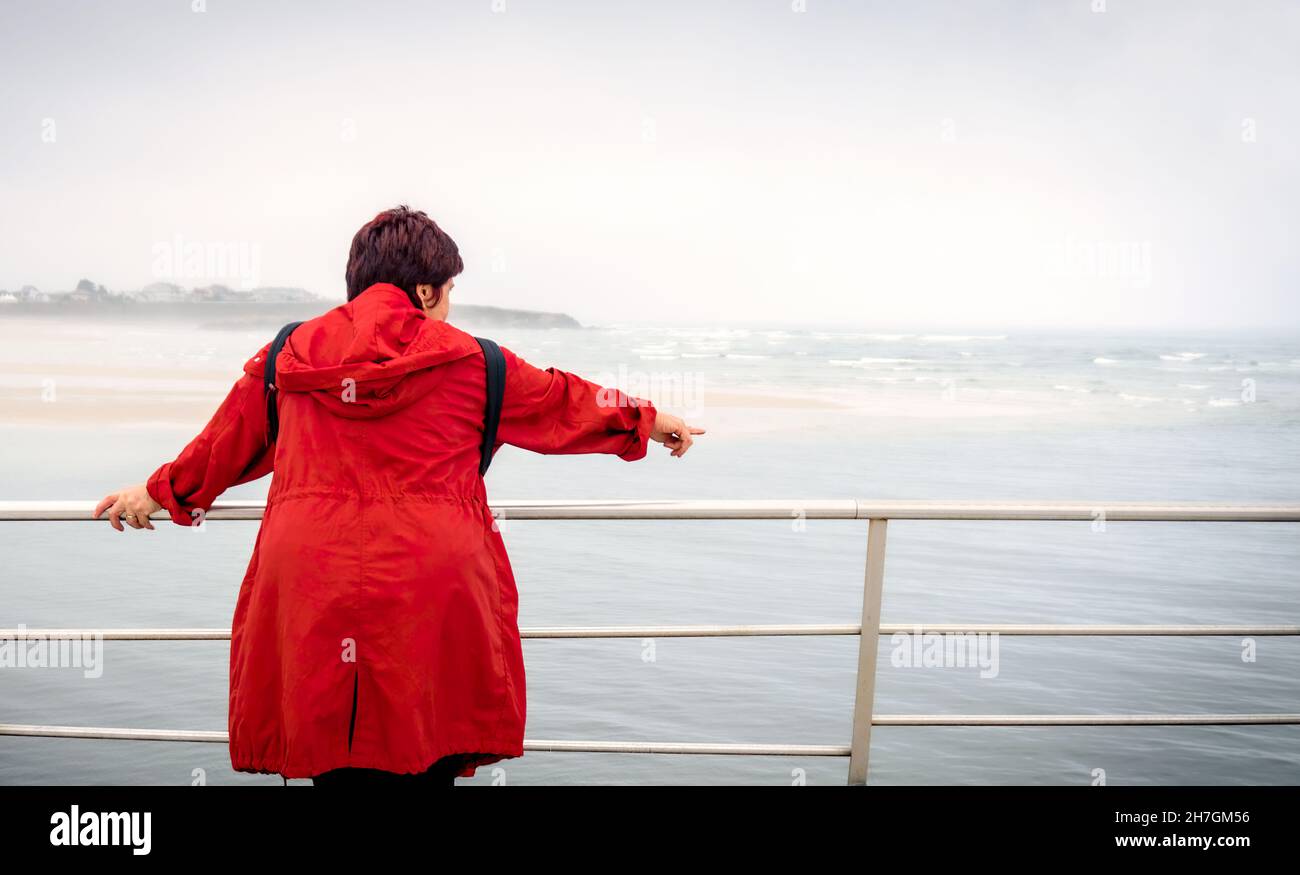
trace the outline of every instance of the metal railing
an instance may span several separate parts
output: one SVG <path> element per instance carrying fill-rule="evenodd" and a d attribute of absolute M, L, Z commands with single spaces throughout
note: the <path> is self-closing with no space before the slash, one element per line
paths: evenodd
<path fill-rule="evenodd" d="M 885 715 L 873 713 L 880 636 L 899 633 L 980 634 L 1036 636 L 1300 636 L 1300 625 L 1220 625 L 904 624 L 883 622 L 880 617 L 888 520 L 912 520 L 1170 522 L 1300 522 L 1300 505 L 1240 505 L 1189 503 L 1102 503 L 862 501 L 842 500 L 668 501 L 501 501 L 491 505 L 497 518 L 512 520 L 764 520 L 817 519 L 868 520 L 862 615 L 858 624 L 535 628 L 520 629 L 522 638 L 620 638 L 856 635 L 860 637 L 851 735 L 847 745 L 734 744 L 525 739 L 524 751 L 556 751 L 728 755 L 848 757 L 848 784 L 866 784 L 873 726 L 1075 726 L 1300 725 L 1300 713 L 1112 714 Z M 0 735 L 73 738 L 228 743 L 226 732 L 154 729 L 0 724 Z M 0 628 L 0 638 L 82 639 L 96 636 L 105 640 L 228 640 L 230 629 L 52 629 Z M 0 521 L 90 521 L 93 502 L 7 502 L 0 502 Z M 217 502 L 205 516 L 205 521 L 261 519 L 264 502 Z M 165 511 L 152 518 L 167 521 Z"/>

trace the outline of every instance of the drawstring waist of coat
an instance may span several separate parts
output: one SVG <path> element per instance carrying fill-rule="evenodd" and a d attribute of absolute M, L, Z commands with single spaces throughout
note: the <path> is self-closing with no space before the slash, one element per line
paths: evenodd
<path fill-rule="evenodd" d="M 381 493 L 365 493 L 318 487 L 289 487 L 279 490 L 273 489 L 268 493 L 267 502 L 268 506 L 276 502 L 308 498 L 319 499 L 326 499 L 340 503 L 356 502 L 401 504 L 406 503 L 466 503 L 486 507 L 488 503 L 485 498 L 475 495 L 466 495 L 451 493 L 423 492 Z"/>

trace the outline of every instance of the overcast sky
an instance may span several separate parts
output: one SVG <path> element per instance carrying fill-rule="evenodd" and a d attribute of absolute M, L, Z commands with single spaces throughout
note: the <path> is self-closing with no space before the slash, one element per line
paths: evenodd
<path fill-rule="evenodd" d="M 1158 2 L 1082 0 L 1031 2 L 848 2 L 763 0 L 631 3 L 522 0 L 435 2 L 65 2 L 3 3 L 0 109 L 0 288 L 70 289 L 82 275 L 120 290 L 171 277 L 184 284 L 298 285 L 341 300 L 348 243 L 360 223 L 399 201 L 427 211 L 457 239 L 467 263 L 452 301 L 567 311 L 583 321 L 831 322 L 882 327 L 1300 327 L 1297 198 L 1300 194 L 1300 4 L 1292 2 Z M 179 254 L 236 254 L 234 276 L 187 275 Z"/>

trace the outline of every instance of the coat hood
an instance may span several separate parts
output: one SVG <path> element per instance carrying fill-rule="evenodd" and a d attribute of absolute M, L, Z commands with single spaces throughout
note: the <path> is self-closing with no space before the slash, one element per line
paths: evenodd
<path fill-rule="evenodd" d="M 284 345 L 276 362 L 276 386 L 282 392 L 310 394 L 340 416 L 359 419 L 383 416 L 403 408 L 420 399 L 438 384 L 437 366 L 482 352 L 475 338 L 443 321 L 431 319 L 413 306 L 405 292 L 388 282 L 371 285 L 353 300 L 299 326 Z M 269 344 L 244 366 L 247 373 L 262 377 Z"/>

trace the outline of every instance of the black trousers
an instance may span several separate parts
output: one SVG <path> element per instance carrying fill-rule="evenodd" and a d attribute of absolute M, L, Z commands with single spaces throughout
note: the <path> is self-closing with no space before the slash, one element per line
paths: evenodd
<path fill-rule="evenodd" d="M 439 760 L 423 773 L 403 774 L 368 768 L 342 768 L 328 771 L 312 778 L 313 786 L 334 787 L 383 787 L 406 786 L 421 787 L 454 786 L 455 778 L 463 766 L 464 758 L 459 756 L 449 756 Z"/>

